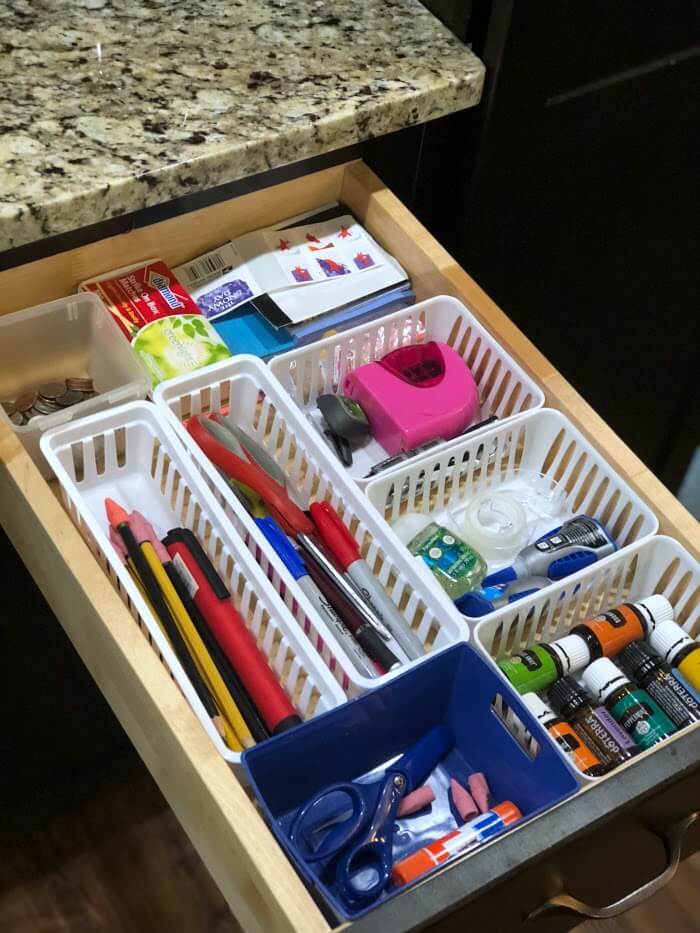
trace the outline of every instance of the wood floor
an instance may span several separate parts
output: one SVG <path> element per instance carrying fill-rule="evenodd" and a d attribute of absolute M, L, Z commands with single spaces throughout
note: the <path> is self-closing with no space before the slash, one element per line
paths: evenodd
<path fill-rule="evenodd" d="M 40 807 L 22 821 L 23 829 L 4 827 L 0 849 L 0 932 L 5 933 L 239 933 L 238 927 L 204 867 L 149 775 L 137 761 L 124 772 L 110 776 L 61 806 L 61 810 L 44 820 Z M 676 933 L 700 931 L 700 853 L 684 863 L 671 887 L 621 919 L 589 922 L 577 928 L 577 933 L 655 933 L 669 929 Z"/>

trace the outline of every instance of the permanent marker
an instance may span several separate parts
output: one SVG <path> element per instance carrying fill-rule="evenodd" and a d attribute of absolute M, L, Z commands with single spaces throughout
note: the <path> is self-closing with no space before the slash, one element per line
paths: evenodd
<path fill-rule="evenodd" d="M 277 523 L 270 517 L 257 520 L 258 526 L 283 562 L 301 589 L 324 621 L 328 623 L 332 631 L 359 671 L 367 677 L 377 677 L 377 671 L 372 662 L 359 643 L 361 635 L 356 642 L 348 628 L 313 580 L 301 556 Z"/>
<path fill-rule="evenodd" d="M 391 637 L 384 637 L 385 630 L 368 605 L 345 577 L 339 572 L 317 544 L 308 536 L 299 534 L 296 539 L 309 560 L 308 567 L 313 566 L 326 582 L 328 586 L 345 604 L 349 605 L 359 621 L 358 627 L 352 629 L 354 635 L 370 655 L 376 661 L 387 671 L 398 667 L 404 662 L 405 658 L 398 645 Z M 373 647 L 369 647 L 371 638 Z"/>
<path fill-rule="evenodd" d="M 407 622 L 361 555 L 359 545 L 333 507 L 326 501 L 311 504 L 309 509 L 323 542 L 382 622 L 390 629 L 392 635 L 408 658 L 412 660 L 423 656 L 425 652 L 423 644 L 411 629 Z"/>

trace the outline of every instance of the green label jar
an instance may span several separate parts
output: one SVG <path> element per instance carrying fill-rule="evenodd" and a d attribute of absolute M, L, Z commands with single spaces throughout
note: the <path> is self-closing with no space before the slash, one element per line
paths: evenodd
<path fill-rule="evenodd" d="M 499 668 L 518 692 L 522 694 L 530 692 L 539 692 L 548 688 L 561 676 L 561 672 L 552 653 L 546 645 L 538 645 L 498 662 Z"/>
<path fill-rule="evenodd" d="M 676 729 L 671 721 L 645 691 L 639 690 L 628 690 L 610 706 L 610 711 L 614 717 L 632 737 L 642 749 L 650 748 L 658 742 L 674 733 Z"/>

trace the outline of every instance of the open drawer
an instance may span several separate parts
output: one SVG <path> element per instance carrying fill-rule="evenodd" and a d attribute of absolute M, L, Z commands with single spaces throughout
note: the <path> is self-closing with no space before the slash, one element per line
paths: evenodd
<path fill-rule="evenodd" d="M 244 789 L 214 747 L 61 506 L 54 490 L 42 477 L 8 427 L 0 426 L 0 521 L 193 842 L 245 931 L 320 933 L 331 928 L 286 859 Z M 464 929 L 471 920 L 479 930 L 565 930 L 581 919 L 558 906 L 529 921 L 524 919 L 543 902 L 562 891 L 599 906 L 619 898 L 663 872 L 667 857 L 658 834 L 676 833 L 668 848 L 680 837 L 680 823 L 700 808 L 700 729 L 696 725 L 665 744 L 640 767 L 623 767 L 554 809 L 375 910 L 354 925 L 357 930 Z M 356 162 L 342 165 L 157 224 L 0 273 L 4 313 L 70 294 L 83 278 L 158 254 L 172 267 L 219 244 L 227 238 L 335 200 L 343 201 L 410 273 L 418 299 L 447 293 L 461 299 L 544 390 L 547 406 L 563 411 L 658 515 L 661 529 L 697 555 L 700 543 L 697 523 L 365 165 Z M 684 854 L 700 846 L 700 829 L 697 825 L 686 832 Z M 611 864 L 626 866 L 611 880 Z"/>

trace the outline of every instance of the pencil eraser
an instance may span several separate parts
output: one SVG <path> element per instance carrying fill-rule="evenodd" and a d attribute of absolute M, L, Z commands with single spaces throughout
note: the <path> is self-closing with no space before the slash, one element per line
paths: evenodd
<path fill-rule="evenodd" d="M 466 822 L 478 814 L 479 810 L 474 800 L 468 790 L 461 786 L 455 779 L 450 779 L 450 791 L 453 805 L 462 820 Z"/>
<path fill-rule="evenodd" d="M 493 800 L 488 783 L 485 776 L 482 772 L 475 772 L 468 777 L 468 788 L 480 812 L 484 813 L 490 810 L 493 804 Z"/>
<path fill-rule="evenodd" d="M 397 812 L 397 817 L 399 818 L 411 815 L 426 807 L 435 800 L 435 793 L 429 785 L 423 785 L 403 798 L 400 803 Z"/>

